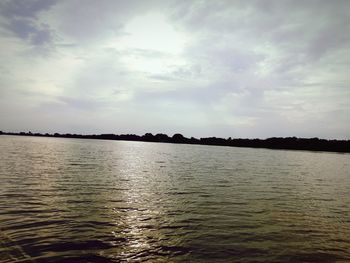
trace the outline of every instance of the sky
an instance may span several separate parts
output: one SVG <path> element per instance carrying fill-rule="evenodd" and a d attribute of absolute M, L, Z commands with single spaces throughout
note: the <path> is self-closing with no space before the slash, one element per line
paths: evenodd
<path fill-rule="evenodd" d="M 174 1 L 62 0 L 0 0 L 0 131 L 18 131 L 74 133 L 90 134 L 111 133 L 120 134 L 130 133 L 142 135 L 147 132 L 172 134 L 181 133 L 186 136 L 203 137 L 261 138 L 286 136 L 350 139 L 350 0 L 288 1 L 284 0 L 212 1 L 178 0 Z"/>

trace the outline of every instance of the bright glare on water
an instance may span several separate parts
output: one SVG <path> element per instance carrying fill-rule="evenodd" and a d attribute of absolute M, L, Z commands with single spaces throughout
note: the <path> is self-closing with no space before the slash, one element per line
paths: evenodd
<path fill-rule="evenodd" d="M 122 261 L 141 262 L 291 262 L 329 262 L 350 260 L 350 154 L 276 150 L 135 142 L 8 136 L 0 136 L 0 262 L 118 262 Z"/>

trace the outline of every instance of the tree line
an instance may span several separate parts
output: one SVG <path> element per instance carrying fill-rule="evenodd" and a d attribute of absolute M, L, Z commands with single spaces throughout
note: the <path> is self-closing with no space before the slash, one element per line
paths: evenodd
<path fill-rule="evenodd" d="M 280 137 L 274 137 L 266 139 L 233 139 L 230 137 L 226 139 L 224 138 L 210 137 L 197 139 L 193 137 L 189 138 L 185 137 L 181 134 L 177 133 L 170 137 L 166 134 L 160 133 L 154 135 L 151 133 L 147 133 L 141 136 L 134 134 L 123 134 L 119 135 L 113 134 L 94 134 L 90 135 L 72 134 L 69 133 L 65 134 L 56 133 L 52 134 L 47 133 L 43 134 L 42 133 L 22 132 L 17 133 L 13 132 L 4 132 L 0 131 L 0 134 L 9 135 L 31 136 L 48 137 L 73 138 L 90 139 L 117 140 L 133 141 L 156 142 L 166 143 L 187 144 L 212 145 L 221 146 L 244 147 L 258 148 L 281 149 L 303 150 L 320 151 L 345 152 L 350 152 L 350 140 L 330 140 L 315 138 Z"/>

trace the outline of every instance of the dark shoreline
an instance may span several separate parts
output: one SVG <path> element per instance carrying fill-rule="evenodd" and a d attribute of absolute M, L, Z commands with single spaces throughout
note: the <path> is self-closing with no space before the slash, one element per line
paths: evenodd
<path fill-rule="evenodd" d="M 329 140 L 316 138 L 276 137 L 265 139 L 231 139 L 231 137 L 227 139 L 214 137 L 202 138 L 198 139 L 193 137 L 187 138 L 180 134 L 175 134 L 171 137 L 165 134 L 158 134 L 154 135 L 150 133 L 141 136 L 133 134 L 123 134 L 119 135 L 111 134 L 88 135 L 74 134 L 61 134 L 57 133 L 51 134 L 46 133 L 44 134 L 27 132 L 29 133 L 22 132 L 18 133 L 12 132 L 0 132 L 0 134 L 7 135 L 27 136 L 46 137 L 71 138 L 90 139 L 115 140 L 132 141 L 155 142 L 167 143 L 184 144 L 211 145 L 220 146 L 242 147 L 275 149 L 296 150 L 322 151 L 333 152 L 350 153 L 350 140 Z"/>

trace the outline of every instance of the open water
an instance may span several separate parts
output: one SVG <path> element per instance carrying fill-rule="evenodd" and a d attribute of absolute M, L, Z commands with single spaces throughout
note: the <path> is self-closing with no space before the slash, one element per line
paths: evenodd
<path fill-rule="evenodd" d="M 0 262 L 194 262 L 350 262 L 350 154 L 276 150 L 136 142 L 7 136 L 0 136 Z"/>

